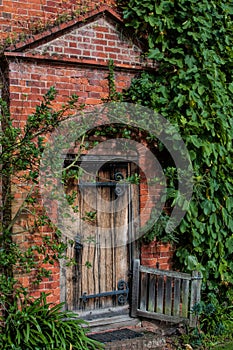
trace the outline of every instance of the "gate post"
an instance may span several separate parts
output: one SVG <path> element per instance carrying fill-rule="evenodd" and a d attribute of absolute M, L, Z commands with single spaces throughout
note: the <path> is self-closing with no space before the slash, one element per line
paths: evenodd
<path fill-rule="evenodd" d="M 132 289 L 131 308 L 131 317 L 137 317 L 137 311 L 139 303 L 139 274 L 140 260 L 138 259 L 134 259 L 133 262 L 133 266 L 132 285 Z"/>
<path fill-rule="evenodd" d="M 197 325 L 198 317 L 197 315 L 194 315 L 192 310 L 195 304 L 199 303 L 201 299 L 201 289 L 202 275 L 201 273 L 197 271 L 193 271 L 192 273 L 191 290 L 190 308 L 190 312 L 189 323 L 190 327 L 194 327 Z"/>

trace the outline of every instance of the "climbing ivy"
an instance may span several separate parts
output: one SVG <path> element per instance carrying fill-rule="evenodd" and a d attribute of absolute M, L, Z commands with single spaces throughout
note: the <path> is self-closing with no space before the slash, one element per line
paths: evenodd
<path fill-rule="evenodd" d="M 233 283 L 233 220 L 232 216 L 233 208 L 232 144 L 233 134 L 233 113 L 232 108 L 233 76 L 233 5 L 231 1 L 225 0 L 149 0 L 145 1 L 136 0 L 120 1 L 126 25 L 134 28 L 137 38 L 148 43 L 148 58 L 158 61 L 158 68 L 151 73 L 144 72 L 138 77 L 134 79 L 125 99 L 147 106 L 161 114 L 177 127 L 189 151 L 194 171 L 194 188 L 192 200 L 185 216 L 177 230 L 177 237 L 179 241 L 176 254 L 181 266 L 187 270 L 197 269 L 203 272 L 204 278 L 211 290 L 220 285 L 226 286 Z"/>
<path fill-rule="evenodd" d="M 51 271 L 45 264 L 52 265 L 61 258 L 65 258 L 66 244 L 60 239 L 61 233 L 51 221 L 42 206 L 39 190 L 39 174 L 41 158 L 43 154 L 46 136 L 48 137 L 52 131 L 68 118 L 76 111 L 83 108 L 82 104 L 77 105 L 78 99 L 75 94 L 57 110 L 53 107 L 58 92 L 52 86 L 44 96 L 42 102 L 35 107 L 35 112 L 28 116 L 24 128 L 20 129 L 15 125 L 6 102 L 0 98 L 0 122 L 1 126 L 0 135 L 0 163 L 1 173 L 0 178 L 2 193 L 2 199 L 0 207 L 1 220 L 0 231 L 0 308 L 5 311 L 13 301 L 16 292 L 27 291 L 20 283 L 20 276 L 34 271 L 29 281 L 37 284 L 45 277 L 49 277 Z M 48 231 L 48 235 L 43 233 L 41 241 L 37 244 L 35 237 L 37 232 L 43 232 L 43 229 Z M 25 246 L 20 243 L 19 235 L 22 235 Z M 20 199 L 16 196 L 21 193 Z"/>

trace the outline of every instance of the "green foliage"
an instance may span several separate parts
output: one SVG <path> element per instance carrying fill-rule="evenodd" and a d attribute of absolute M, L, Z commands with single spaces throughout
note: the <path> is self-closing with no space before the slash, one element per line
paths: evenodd
<path fill-rule="evenodd" d="M 148 1 L 131 0 L 120 2 L 123 8 L 123 14 L 128 26 L 133 27 L 136 32 L 137 38 L 148 41 L 148 57 L 155 60 L 159 63 L 158 69 L 153 73 L 143 72 L 140 77 L 135 78 L 125 98 L 132 101 L 149 107 L 162 115 L 177 127 L 189 151 L 194 170 L 194 189 L 192 199 L 186 215 L 177 230 L 177 235 L 180 243 L 177 249 L 177 257 L 180 263 L 180 267 L 187 270 L 198 269 L 202 272 L 209 289 L 214 290 L 221 284 L 233 283 L 233 254 L 233 222 L 232 218 L 233 204 L 232 150 L 233 128 L 232 94 L 233 90 L 232 69 L 233 45 L 232 22 L 233 8 L 232 3 L 227 0 L 212 1 L 204 0 L 199 1 L 185 0 L 174 1 L 170 0 Z M 168 187 L 170 201 L 177 198 L 176 186 L 170 181 Z"/>
<path fill-rule="evenodd" d="M 4 350 L 8 350 L 12 349 L 17 350 L 69 350 L 71 349 L 76 350 L 101 349 L 104 347 L 95 341 L 88 338 L 86 334 L 88 329 L 83 327 L 86 323 L 79 319 L 77 314 L 67 311 L 62 311 L 63 303 L 56 305 L 46 302 L 47 295 L 42 293 L 41 297 L 34 299 L 15 297 L 13 304 L 9 305 L 7 318 L 5 320 L 5 325 L 0 327 L 0 349 Z"/>
<path fill-rule="evenodd" d="M 157 212 L 156 211 L 152 211 L 150 218 L 147 222 L 147 223 L 143 228 L 142 234 L 142 238 L 145 243 L 149 243 L 153 241 L 156 238 L 157 241 L 160 241 L 166 243 L 168 242 L 173 243 L 177 243 L 178 239 L 176 235 L 171 228 L 166 233 L 165 229 L 170 218 L 170 215 L 164 211 L 158 216 Z"/>
<path fill-rule="evenodd" d="M 30 277 L 30 281 L 39 284 L 45 277 L 49 278 L 51 271 L 45 266 L 52 265 L 61 258 L 67 259 L 66 254 L 67 244 L 74 245 L 73 240 L 65 243 L 61 240 L 61 233 L 51 222 L 42 205 L 38 189 L 40 161 L 44 150 L 45 138 L 63 121 L 72 116 L 74 108 L 83 109 L 82 105 L 76 106 L 77 97 L 73 96 L 58 110 L 53 109 L 53 103 L 56 98 L 56 90 L 52 87 L 45 95 L 41 104 L 37 106 L 34 113 L 29 115 L 23 129 L 17 128 L 9 112 L 6 102 L 0 100 L 1 113 L 0 120 L 2 128 L 0 132 L 1 151 L 0 155 L 1 177 L 3 192 L 3 198 L 1 210 L 2 222 L 0 240 L 0 259 L 1 263 L 0 278 L 0 303 L 2 313 L 0 331 L 0 349 L 5 350 L 54 350 L 103 349 L 102 345 L 88 338 L 86 334 L 88 329 L 83 327 L 85 321 L 79 320 L 78 315 L 67 311 L 62 311 L 63 303 L 56 305 L 47 303 L 46 299 L 47 295 L 42 294 L 40 298 L 34 299 L 29 297 L 30 291 L 21 285 L 18 276 L 33 273 Z M 76 192 L 66 195 L 65 199 L 72 207 L 75 203 Z M 34 233 L 40 233 L 42 229 L 50 233 L 41 235 L 41 240 L 34 239 Z M 24 236 L 23 245 L 17 239 L 18 234 Z M 18 192 L 23 197 L 18 201 L 16 196 Z M 18 210 L 11 210 L 13 201 Z M 75 263 L 70 259 L 67 264 Z"/>
<path fill-rule="evenodd" d="M 233 347 L 233 343 L 231 340 L 230 342 L 228 341 L 223 344 L 216 346 L 213 347 L 214 350 L 231 350 Z"/>
<path fill-rule="evenodd" d="M 49 277 L 50 271 L 43 266 L 43 264 L 52 264 L 59 259 L 64 258 L 67 246 L 60 239 L 61 234 L 52 223 L 42 207 L 38 188 L 40 160 L 44 150 L 45 138 L 63 121 L 70 117 L 73 113 L 73 109 L 82 109 L 83 105 L 77 105 L 77 96 L 73 96 L 57 110 L 53 107 L 57 93 L 52 86 L 44 96 L 40 104 L 36 106 L 35 112 L 28 116 L 23 128 L 17 127 L 9 112 L 8 105 L 4 100 L 0 98 L 0 121 L 1 125 L 0 134 L 0 158 L 2 193 L 1 212 L 0 258 L 1 264 L 0 269 L 0 302 L 3 309 L 7 309 L 13 300 L 19 286 L 15 272 L 17 272 L 17 276 L 35 271 L 33 282 L 38 283 L 45 277 Z M 40 234 L 42 227 L 47 234 L 43 234 L 40 244 L 34 237 L 35 232 Z M 17 235 L 24 235 L 23 245 L 17 239 Z M 23 197 L 17 200 L 18 193 Z M 11 210 L 13 201 L 15 210 Z"/>
<path fill-rule="evenodd" d="M 108 65 L 109 70 L 108 79 L 109 91 L 109 95 L 108 100 L 113 101 L 118 101 L 122 100 L 122 94 L 118 92 L 117 92 L 115 84 L 114 64 L 114 63 L 112 59 L 110 59 Z"/>
<path fill-rule="evenodd" d="M 233 311 L 232 300 L 226 300 L 221 302 L 221 303 L 217 300 L 215 295 L 211 294 L 210 293 L 208 302 L 201 302 L 195 305 L 192 311 L 198 318 L 198 325 L 193 329 L 189 330 L 188 334 L 183 336 L 183 341 L 186 343 L 190 343 L 194 348 L 203 349 L 209 349 L 218 343 L 226 340 L 232 339 L 233 335 L 232 329 L 233 321 Z"/>
<path fill-rule="evenodd" d="M 125 180 L 126 181 L 131 184 L 135 184 L 139 185 L 141 180 L 140 174 L 135 173 L 133 174 L 132 175 L 127 177 Z"/>
<path fill-rule="evenodd" d="M 97 213 L 96 211 L 88 211 L 90 212 L 85 212 L 85 216 L 83 217 L 82 218 L 83 221 L 94 222 L 96 221 L 96 217 Z"/>
<path fill-rule="evenodd" d="M 77 96 L 72 96 L 70 100 L 58 111 L 54 110 L 52 103 L 56 98 L 57 92 L 52 86 L 45 95 L 41 104 L 36 106 L 36 110 L 33 114 L 29 115 L 25 126 L 23 130 L 13 125 L 5 100 L 0 99 L 1 113 L 0 118 L 2 125 L 2 129 L 0 135 L 0 142 L 2 146 L 0 157 L 0 164 L 8 165 L 7 172 L 5 172 L 3 167 L 3 175 L 9 175 L 9 169 L 11 174 L 15 174 L 17 171 L 32 170 L 26 175 L 27 179 L 35 181 L 38 177 L 37 166 L 43 151 L 43 142 L 45 133 L 53 131 L 56 126 L 58 126 L 61 121 L 66 119 L 70 114 L 65 115 L 76 107 Z"/>

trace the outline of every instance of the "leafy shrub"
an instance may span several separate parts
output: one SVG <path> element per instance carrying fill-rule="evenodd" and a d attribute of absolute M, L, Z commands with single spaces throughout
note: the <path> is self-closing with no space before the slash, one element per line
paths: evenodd
<path fill-rule="evenodd" d="M 186 340 L 194 347 L 202 348 L 206 349 L 208 345 L 208 349 L 212 346 L 227 339 L 231 339 L 233 336 L 233 305 L 225 301 L 221 303 L 216 299 L 216 295 L 208 295 L 208 302 L 201 302 L 195 305 L 193 309 L 193 313 L 199 317 L 199 321 L 197 327 L 190 331 Z"/>
<path fill-rule="evenodd" d="M 32 299 L 26 298 L 23 302 L 20 297 L 15 297 L 13 304 L 8 307 L 7 316 L 4 320 L 6 325 L 1 325 L 0 332 L 0 350 L 7 350 L 72 350 L 101 349 L 104 347 L 101 344 L 87 337 L 87 329 L 82 327 L 85 323 L 83 320 L 79 319 L 77 315 L 69 311 L 62 311 L 63 303 L 54 306 L 53 304 L 47 303 L 46 299 L 47 295 L 43 292 L 40 297 L 36 299 Z"/>

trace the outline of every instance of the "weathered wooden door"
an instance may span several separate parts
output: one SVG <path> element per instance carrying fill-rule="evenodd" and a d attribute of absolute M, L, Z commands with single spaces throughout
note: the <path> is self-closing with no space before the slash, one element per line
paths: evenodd
<path fill-rule="evenodd" d="M 119 311 L 119 307 L 128 311 L 130 295 L 130 286 L 129 275 L 132 260 L 135 255 L 134 229 L 135 225 L 134 217 L 138 217 L 138 186 L 134 184 L 130 184 L 126 179 L 136 171 L 136 164 L 128 162 L 117 161 L 106 163 L 101 166 L 94 182 L 92 176 L 89 177 L 88 172 L 77 185 L 77 205 L 79 212 L 80 219 L 78 223 L 76 241 L 75 245 L 68 254 L 76 260 L 77 265 L 71 268 L 66 270 L 66 302 L 69 309 L 77 310 L 78 314 L 86 314 L 95 312 L 100 314 L 106 310 L 114 312 L 114 309 Z"/>

